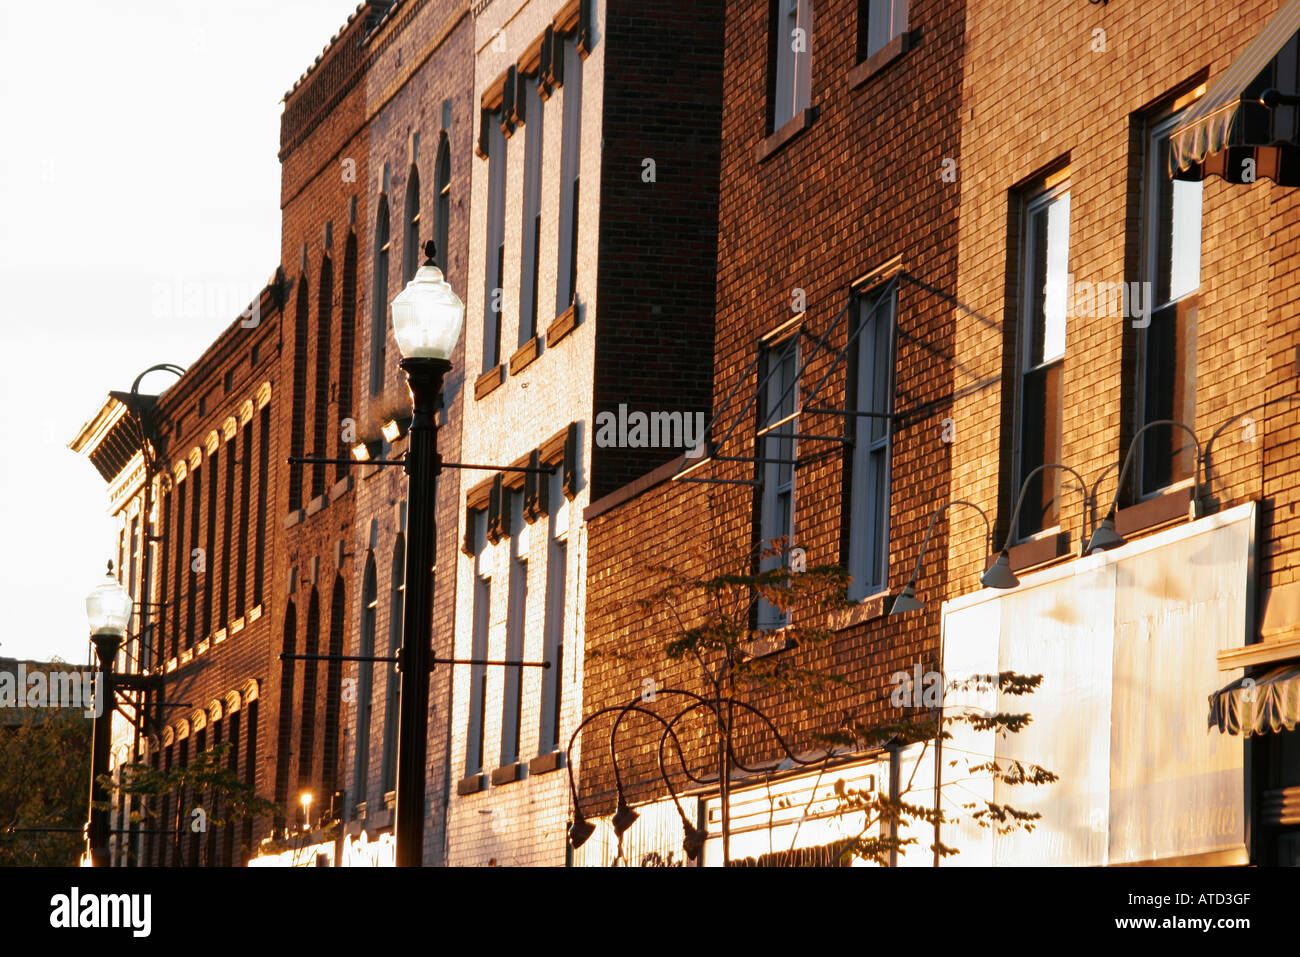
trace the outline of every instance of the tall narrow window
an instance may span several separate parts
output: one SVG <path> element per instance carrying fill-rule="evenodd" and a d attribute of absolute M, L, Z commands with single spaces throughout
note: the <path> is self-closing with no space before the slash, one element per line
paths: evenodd
<path fill-rule="evenodd" d="M 303 789 L 309 789 L 314 769 L 314 757 L 316 740 L 318 664 L 316 658 L 306 658 L 303 664 L 303 680 L 298 755 L 298 786 Z M 319 655 L 320 619 L 319 599 L 317 590 L 313 587 L 309 602 L 304 641 L 304 655 L 311 656 Z"/>
<path fill-rule="evenodd" d="M 183 643 L 182 639 L 184 616 L 182 611 L 187 589 L 188 550 L 185 525 L 187 510 L 187 493 L 193 483 L 188 479 L 177 483 L 174 516 L 175 520 L 174 533 L 171 537 L 174 560 L 174 577 L 172 599 L 172 627 L 169 657 L 176 658 Z"/>
<path fill-rule="evenodd" d="M 414 276 L 421 261 L 420 248 L 420 182 L 417 168 L 413 163 L 409 170 L 404 213 L 403 264 L 403 283 L 409 282 Z"/>
<path fill-rule="evenodd" d="M 858 27 L 858 60 L 864 60 L 878 52 L 907 29 L 908 0 L 859 0 Z"/>
<path fill-rule="evenodd" d="M 362 660 L 358 667 L 358 688 L 356 700 L 356 723 L 353 777 L 353 807 L 367 802 L 370 759 L 370 736 L 374 673 L 373 662 Z M 373 553 L 367 556 L 363 582 L 362 603 L 358 655 L 363 658 L 374 655 L 378 600 L 377 593 L 377 576 Z"/>
<path fill-rule="evenodd" d="M 448 138 L 445 132 L 441 135 L 435 166 L 435 210 L 434 237 L 436 248 L 436 261 L 443 273 L 447 275 L 449 260 L 449 223 L 451 211 L 451 158 Z"/>
<path fill-rule="evenodd" d="M 370 380 L 370 392 L 373 396 L 383 390 L 386 371 L 386 351 L 388 295 L 388 269 L 390 246 L 390 229 L 388 201 L 386 195 L 380 194 L 376 216 L 375 243 L 371 307 L 372 313 L 370 352 L 371 357 Z"/>
<path fill-rule="evenodd" d="M 247 587 L 250 533 L 250 524 L 252 444 L 253 429 L 251 419 L 241 428 L 240 455 L 240 490 L 238 552 L 238 564 L 235 585 L 235 617 L 242 618 L 245 614 L 247 607 Z"/>
<path fill-rule="evenodd" d="M 778 130 L 811 104 L 811 59 L 813 20 L 812 0 L 772 0 L 771 69 L 771 130 Z"/>
<path fill-rule="evenodd" d="M 541 714 L 539 733 L 539 755 L 559 749 L 560 740 L 560 725 L 563 683 L 567 558 L 566 528 L 560 526 L 558 505 L 562 500 L 562 472 L 558 470 L 553 474 L 541 477 L 549 484 L 547 495 L 549 523 L 545 617 L 544 660 L 550 661 L 551 667 L 543 672 L 542 683 Z"/>
<path fill-rule="evenodd" d="M 396 776 L 399 687 L 399 675 L 395 667 L 390 664 L 387 668 L 383 759 L 382 765 L 381 786 L 385 794 L 395 789 Z M 401 647 L 403 628 L 405 592 L 405 560 L 406 550 L 404 536 L 398 535 L 395 545 L 392 564 L 389 608 L 390 622 L 389 648 L 388 655 L 395 658 Z"/>
<path fill-rule="evenodd" d="M 523 544 L 528 540 L 523 517 L 523 490 L 510 490 L 505 504 L 509 511 L 510 531 L 510 562 L 506 646 L 506 659 L 519 660 L 523 658 L 527 601 L 527 583 L 528 563 Z M 500 766 L 515 764 L 519 760 L 522 702 L 522 668 L 505 668 L 504 680 Z"/>
<path fill-rule="evenodd" d="M 582 83 L 583 59 L 578 49 L 577 36 L 564 40 L 563 65 L 561 175 L 556 314 L 561 315 L 575 302 L 578 272 L 580 185 L 582 132 Z"/>
<path fill-rule="evenodd" d="M 355 233 L 349 232 L 345 248 L 342 287 L 341 316 L 339 331 L 338 403 L 337 410 L 340 427 L 336 429 L 336 457 L 340 459 L 335 471 L 335 481 L 341 481 L 349 475 L 346 460 L 350 457 L 350 450 L 343 437 L 342 420 L 353 417 L 354 377 L 356 338 L 355 332 L 357 297 L 357 239 Z"/>
<path fill-rule="evenodd" d="M 232 568 L 237 558 L 237 551 L 232 539 L 234 524 L 237 446 L 236 438 L 232 436 L 225 444 L 225 470 L 222 514 L 221 565 L 221 599 L 217 624 L 218 628 L 225 628 L 230 620 L 230 611 L 232 602 L 231 585 Z"/>
<path fill-rule="evenodd" d="M 250 700 L 246 699 L 244 709 L 246 730 L 245 735 L 245 751 L 243 759 L 244 781 L 250 794 L 256 786 L 256 773 L 258 754 L 258 722 L 259 700 L 255 697 Z M 250 814 L 244 818 L 243 825 L 241 851 L 241 860 L 246 860 L 251 853 L 254 819 Z"/>
<path fill-rule="evenodd" d="M 1148 316 L 1131 318 L 1137 333 L 1137 426 L 1163 420 L 1180 421 L 1195 429 L 1196 350 L 1201 258 L 1202 182 L 1169 179 L 1169 137 L 1178 117 L 1167 117 L 1147 128 L 1142 220 L 1142 276 Z M 1144 432 L 1134 462 L 1137 487 L 1143 497 L 1192 476 L 1195 465 L 1195 447 L 1184 429 L 1157 425 Z"/>
<path fill-rule="evenodd" d="M 170 475 L 164 475 L 163 482 L 164 487 L 159 505 L 159 516 L 161 523 L 161 541 L 159 545 L 156 596 L 157 606 L 148 617 L 152 622 L 150 633 L 150 643 L 152 654 L 160 664 L 167 656 L 167 625 L 175 617 L 169 589 L 169 580 L 172 551 L 176 548 L 173 541 L 174 529 Z"/>
<path fill-rule="evenodd" d="M 233 780 L 239 780 L 240 762 L 240 751 L 241 711 L 237 710 L 228 714 L 225 720 L 227 725 L 227 739 L 230 745 L 227 762 L 227 768 Z M 221 860 L 221 866 L 230 867 L 234 865 L 234 854 L 237 836 L 232 825 L 226 829 L 230 832 L 223 837 Z"/>
<path fill-rule="evenodd" d="M 330 802 L 339 782 L 338 765 L 339 737 L 343 663 L 339 658 L 344 654 L 345 616 L 346 611 L 345 590 L 342 577 L 337 575 L 333 588 L 330 610 L 329 639 L 329 653 L 331 657 L 327 667 L 322 768 L 322 806 Z M 336 812 L 341 814 L 343 809 L 335 807 Z"/>
<path fill-rule="evenodd" d="M 539 95 L 539 79 L 535 76 L 527 79 L 525 114 L 527 118 L 525 149 L 525 169 L 523 191 L 523 206 L 520 295 L 520 313 L 518 343 L 521 347 L 537 335 L 538 291 L 541 237 L 541 179 L 542 175 L 544 102 Z"/>
<path fill-rule="evenodd" d="M 283 809 L 287 809 L 292 753 L 293 705 L 296 662 L 292 657 L 296 652 L 296 607 L 291 601 L 287 606 L 283 626 L 279 705 L 279 719 L 275 794 L 275 802 Z M 284 828 L 284 817 L 282 813 L 277 819 L 276 829 Z"/>
<path fill-rule="evenodd" d="M 896 293 L 893 288 L 875 290 L 855 298 L 856 329 L 849 400 L 854 410 L 872 415 L 850 417 L 849 424 L 854 440 L 851 452 L 851 490 L 849 546 L 850 599 L 859 600 L 887 586 L 891 481 L 891 420 L 887 417 L 893 413 Z"/>
<path fill-rule="evenodd" d="M 291 457 L 302 457 L 304 453 L 306 402 L 306 374 L 308 339 L 309 301 L 305 275 L 300 277 L 295 312 L 293 364 L 293 390 L 291 400 Z M 303 478 L 302 463 L 292 463 L 290 467 L 289 510 L 294 511 L 302 507 Z"/>
<path fill-rule="evenodd" d="M 470 512 L 472 548 L 476 557 L 475 562 L 471 658 L 482 659 L 487 657 L 491 591 L 491 580 L 483 574 L 482 561 L 486 540 L 487 514 L 482 509 Z M 484 725 L 487 691 L 487 674 L 485 665 L 470 665 L 469 692 L 470 696 L 465 771 L 467 776 L 483 772 L 484 760 Z"/>
<path fill-rule="evenodd" d="M 488 188 L 488 222 L 486 251 L 483 362 L 483 372 L 487 372 L 500 364 L 505 252 L 504 229 L 505 205 L 505 184 L 507 172 L 507 140 L 496 117 L 489 119 L 488 146 L 489 183 Z"/>
<path fill-rule="evenodd" d="M 188 572 L 186 576 L 187 591 L 186 608 L 186 636 L 184 648 L 193 648 L 198 620 L 198 604 L 200 588 L 199 571 L 200 565 L 199 561 L 201 542 L 202 496 L 202 466 L 195 466 L 190 474 L 191 490 L 189 523 L 190 537 L 186 557 Z"/>
<path fill-rule="evenodd" d="M 268 503 L 270 493 L 268 476 L 271 420 L 269 404 L 262 408 L 259 427 L 258 474 L 258 501 L 256 531 L 255 563 L 253 585 L 253 603 L 255 607 L 261 605 L 263 601 L 266 566 L 266 535 Z"/>
<path fill-rule="evenodd" d="M 1018 421 L 1014 497 L 1030 474 L 1039 466 L 1060 461 L 1062 428 L 1063 381 L 1066 338 L 1070 203 L 1068 188 L 1065 184 L 1028 196 L 1022 207 L 1019 309 L 1017 408 Z M 1017 538 L 1025 538 L 1058 525 L 1061 472 L 1057 468 L 1039 472 L 1025 488 L 1019 528 L 1011 532 Z"/>
<path fill-rule="evenodd" d="M 798 334 L 765 349 L 759 381 L 765 381 L 760 398 L 762 435 L 758 441 L 760 512 L 759 529 L 763 553 L 772 552 L 772 540 L 785 539 L 787 547 L 781 554 L 764 554 L 759 561 L 760 571 L 772 570 L 784 564 L 794 534 L 794 501 L 796 441 L 792 436 L 797 432 L 795 413 L 798 405 L 798 371 L 799 361 Z M 758 627 L 775 628 L 787 624 L 787 618 L 781 611 L 764 600 L 759 600 Z"/>
<path fill-rule="evenodd" d="M 203 624 L 201 637 L 208 637 L 213 630 L 215 587 L 217 576 L 217 528 L 220 467 L 220 444 L 210 456 L 207 467 L 208 483 L 206 502 L 206 531 L 203 561 Z"/>
<path fill-rule="evenodd" d="M 332 260 L 327 256 L 322 259 L 318 295 L 313 428 L 313 455 L 321 459 L 328 455 L 328 438 L 331 427 L 331 418 L 329 414 L 332 316 L 333 278 Z M 312 464 L 311 496 L 314 500 L 325 493 L 327 466 L 319 461 Z"/>

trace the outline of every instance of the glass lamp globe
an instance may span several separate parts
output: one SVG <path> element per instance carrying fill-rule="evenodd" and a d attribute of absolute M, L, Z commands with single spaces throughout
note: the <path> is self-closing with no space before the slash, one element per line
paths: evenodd
<path fill-rule="evenodd" d="M 404 358 L 426 358 L 449 359 L 463 329 L 465 306 L 446 281 L 441 271 L 434 262 L 434 245 L 431 241 L 426 244 L 427 260 L 418 270 L 413 278 L 391 303 L 393 327 L 398 348 Z"/>
<path fill-rule="evenodd" d="M 92 635 L 115 635 L 120 637 L 125 635 L 133 609 L 133 600 L 126 590 L 117 582 L 111 571 L 111 567 L 105 578 L 86 598 L 86 611 Z"/>

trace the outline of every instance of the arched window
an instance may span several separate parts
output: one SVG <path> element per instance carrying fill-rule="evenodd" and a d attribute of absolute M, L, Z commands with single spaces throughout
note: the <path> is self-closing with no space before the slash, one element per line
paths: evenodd
<path fill-rule="evenodd" d="M 381 193 L 376 216 L 375 254 L 373 274 L 372 319 L 370 350 L 371 359 L 370 380 L 370 394 L 375 395 L 382 391 L 386 372 L 385 359 L 388 298 L 388 266 L 390 246 L 390 232 L 389 213 L 387 197 Z"/>
<path fill-rule="evenodd" d="M 316 742 L 318 662 L 315 658 L 306 658 L 304 662 L 299 745 L 298 778 L 300 790 L 310 790 L 314 769 L 314 754 Z M 303 654 L 307 656 L 319 656 L 320 618 L 319 595 L 314 586 L 310 596 L 306 625 Z M 318 803 L 321 795 L 313 794 Z"/>
<path fill-rule="evenodd" d="M 405 200 L 404 223 L 405 233 L 403 241 L 403 283 L 409 282 L 414 276 L 420 262 L 420 240 L 419 236 L 420 218 L 419 195 L 419 174 L 416 166 L 412 164 L 409 173 Z"/>
<path fill-rule="evenodd" d="M 329 630 L 329 654 L 331 658 L 328 664 L 325 706 L 326 710 L 324 726 L 322 770 L 322 806 L 331 800 L 338 783 L 338 744 L 340 721 L 342 674 L 343 663 L 339 658 L 344 654 L 345 614 L 345 590 L 342 577 L 337 575 L 332 589 Z M 335 806 L 334 811 L 339 815 L 343 815 L 343 808 Z"/>
<path fill-rule="evenodd" d="M 373 698 L 373 662 L 361 661 L 358 668 L 358 687 L 356 713 L 355 748 L 353 775 L 353 806 L 367 802 L 369 770 L 371 713 Z M 358 655 L 364 658 L 375 654 L 375 638 L 377 611 L 377 578 L 373 552 L 367 558 L 363 581 L 362 604 Z"/>
<path fill-rule="evenodd" d="M 332 321 L 333 273 L 331 259 L 327 256 L 322 259 L 318 299 L 314 404 L 314 429 L 312 454 L 319 458 L 327 457 L 328 439 L 330 424 L 329 408 L 330 390 L 330 348 Z M 317 462 L 312 467 L 311 498 L 315 498 L 325 493 L 327 465 Z"/>
<path fill-rule="evenodd" d="M 437 262 L 444 275 L 447 273 L 449 260 L 449 233 L 451 178 L 451 163 L 449 143 L 445 130 L 441 135 L 435 166 L 435 210 L 434 237 L 437 253 Z"/>
<path fill-rule="evenodd" d="M 295 661 L 290 657 L 281 660 L 281 675 L 279 705 L 279 717 L 275 801 L 283 810 L 288 808 L 288 790 L 292 752 L 292 707 L 295 678 Z M 283 630 L 282 653 L 288 657 L 296 653 L 296 606 L 290 601 L 286 608 Z M 284 811 L 276 819 L 275 830 L 280 830 L 285 826 Z"/>
<path fill-rule="evenodd" d="M 339 333 L 338 401 L 337 412 L 340 422 L 336 458 L 348 459 L 351 451 L 343 438 L 342 420 L 353 417 L 354 373 L 356 339 L 355 332 L 357 293 L 357 241 L 355 233 L 349 232 L 345 248 L 342 285 L 341 319 Z M 344 479 L 348 473 L 348 466 L 340 462 L 336 468 L 336 481 Z"/>
<path fill-rule="evenodd" d="M 387 666 L 384 741 L 382 775 L 382 789 L 385 794 L 395 789 L 399 691 L 399 674 L 393 665 Z M 405 543 L 403 535 L 398 535 L 394 549 L 391 573 L 389 657 L 395 657 L 398 653 L 402 640 L 405 591 Z"/>
<path fill-rule="evenodd" d="M 293 362 L 293 388 L 291 400 L 291 457 L 303 456 L 306 403 L 307 330 L 309 303 L 306 276 L 300 276 L 296 304 Z M 290 467 L 289 508 L 292 512 L 302 507 L 302 463 L 293 463 Z"/>

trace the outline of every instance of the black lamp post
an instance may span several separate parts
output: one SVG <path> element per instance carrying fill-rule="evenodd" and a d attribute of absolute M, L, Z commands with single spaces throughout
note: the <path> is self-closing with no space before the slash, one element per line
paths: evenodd
<path fill-rule="evenodd" d="M 462 331 L 465 305 L 455 294 L 434 261 L 436 245 L 430 240 L 425 247 L 427 260 L 392 304 L 393 327 L 414 409 L 404 469 L 408 477 L 408 521 L 402 642 L 398 660 L 400 683 L 395 815 L 396 865 L 420 867 L 423 855 L 429 676 L 433 662 L 431 648 L 433 584 L 432 579 L 436 534 L 435 485 L 443 464 L 437 449 L 436 402 L 444 377 L 451 367 L 450 356 Z"/>
<path fill-rule="evenodd" d="M 91 866 L 110 866 L 108 792 L 100 783 L 101 776 L 108 774 L 114 697 L 113 678 L 117 655 L 123 641 L 133 609 L 133 599 L 115 578 L 109 561 L 106 579 L 86 597 L 86 611 L 99 664 L 100 676 L 96 692 L 92 745 L 92 770 L 88 829 L 87 833 Z"/>

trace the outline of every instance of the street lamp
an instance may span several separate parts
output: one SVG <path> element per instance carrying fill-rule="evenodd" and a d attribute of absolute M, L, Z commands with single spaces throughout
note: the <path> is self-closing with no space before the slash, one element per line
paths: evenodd
<path fill-rule="evenodd" d="M 92 640 L 98 658 L 100 670 L 93 728 L 92 761 L 88 838 L 92 866 L 110 866 L 108 792 L 100 783 L 100 777 L 109 774 L 109 756 L 114 708 L 113 673 L 117 656 L 133 612 L 133 599 L 114 577 L 110 560 L 105 578 L 86 598 L 85 605 Z"/>
<path fill-rule="evenodd" d="M 423 847 L 429 674 L 432 663 L 430 644 L 432 628 L 432 568 L 435 550 L 435 486 L 443 463 L 437 449 L 436 400 L 463 327 L 465 306 L 450 287 L 435 262 L 436 246 L 431 240 L 425 244 L 426 261 L 391 304 L 393 329 L 412 401 L 413 412 L 404 469 L 408 477 L 408 518 L 402 643 L 398 659 L 400 677 L 395 819 L 396 857 L 397 866 L 421 866 Z"/>

